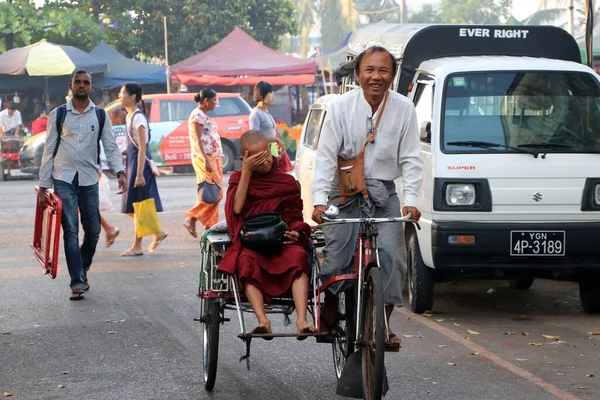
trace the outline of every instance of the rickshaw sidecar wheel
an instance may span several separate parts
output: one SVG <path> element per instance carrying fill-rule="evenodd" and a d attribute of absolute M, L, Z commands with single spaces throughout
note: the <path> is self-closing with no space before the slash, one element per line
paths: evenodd
<path fill-rule="evenodd" d="M 203 365 L 205 385 L 205 389 L 211 392 L 215 384 L 217 369 L 218 356 L 219 338 L 220 312 L 220 305 L 219 300 L 209 299 L 204 300 L 204 344 Z"/>

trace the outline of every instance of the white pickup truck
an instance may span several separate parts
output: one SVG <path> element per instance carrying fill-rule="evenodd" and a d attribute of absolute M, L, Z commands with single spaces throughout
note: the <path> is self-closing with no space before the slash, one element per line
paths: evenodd
<path fill-rule="evenodd" d="M 596 73 L 580 61 L 580 51 L 574 39 L 563 29 L 547 26 L 475 26 L 441 25 L 437 26 L 377 24 L 364 27 L 354 33 L 348 44 L 348 62 L 337 70 L 343 92 L 353 89 L 352 59 L 366 48 L 376 45 L 388 48 L 400 63 L 393 88 L 415 102 L 418 117 L 424 164 L 424 177 L 417 204 L 422 213 L 420 232 L 407 223 L 407 242 L 409 258 L 408 284 L 411 308 L 416 312 L 432 310 L 434 297 L 434 283 L 462 278 L 505 279 L 516 289 L 528 289 L 536 277 L 579 281 L 582 310 L 592 313 L 600 312 L 600 81 Z M 310 197 L 310 180 L 322 123 L 331 95 L 313 104 L 305 123 L 295 172 L 302 185 L 307 217 L 312 208 Z"/>

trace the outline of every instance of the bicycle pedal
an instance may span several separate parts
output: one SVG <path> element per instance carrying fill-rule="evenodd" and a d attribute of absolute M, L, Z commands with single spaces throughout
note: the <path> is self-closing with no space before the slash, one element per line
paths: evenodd
<path fill-rule="evenodd" d="M 334 335 L 326 334 L 324 335 L 317 335 L 315 336 L 317 344 L 318 343 L 325 343 L 330 344 L 334 343 L 335 336 Z"/>
<path fill-rule="evenodd" d="M 385 352 L 399 352 L 401 347 L 401 343 L 386 343 L 384 348 Z"/>

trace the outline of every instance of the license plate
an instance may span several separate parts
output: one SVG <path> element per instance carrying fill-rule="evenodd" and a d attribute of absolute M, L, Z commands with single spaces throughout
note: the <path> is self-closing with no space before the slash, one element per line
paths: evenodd
<path fill-rule="evenodd" d="M 565 231 L 511 231 L 511 256 L 565 256 Z"/>

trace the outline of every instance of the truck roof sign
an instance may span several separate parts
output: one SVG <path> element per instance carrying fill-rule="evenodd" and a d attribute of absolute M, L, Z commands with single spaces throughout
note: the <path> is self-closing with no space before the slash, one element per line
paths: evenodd
<path fill-rule="evenodd" d="M 399 93 L 407 94 L 409 85 L 412 81 L 416 69 L 425 60 L 446 57 L 488 55 L 522 56 L 548 58 L 581 63 L 580 50 L 574 38 L 562 28 L 551 26 L 499 26 L 485 25 L 481 26 L 473 25 L 432 25 L 416 31 L 406 44 L 400 65 L 401 73 L 398 88 Z"/>

